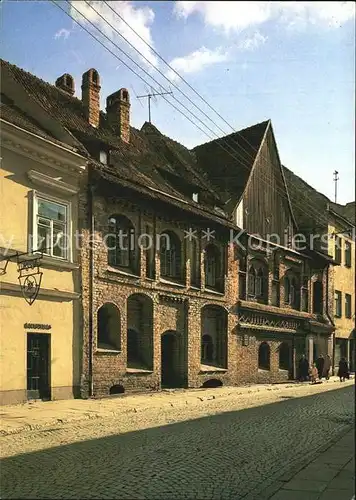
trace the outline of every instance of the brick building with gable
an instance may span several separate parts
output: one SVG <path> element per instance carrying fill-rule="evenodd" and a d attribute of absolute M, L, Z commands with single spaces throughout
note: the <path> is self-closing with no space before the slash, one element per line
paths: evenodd
<path fill-rule="evenodd" d="M 270 122 L 264 122 L 217 141 L 200 146 L 191 151 L 164 135 L 152 123 L 145 123 L 140 131 L 130 126 L 130 95 L 124 87 L 106 98 L 106 113 L 100 110 L 100 75 L 93 68 L 82 74 L 82 99 L 75 98 L 75 81 L 66 73 L 52 85 L 4 61 L 1 69 L 17 83 L 23 96 L 38 103 L 58 123 L 81 144 L 89 163 L 80 194 L 80 252 L 78 258 L 81 276 L 82 324 L 77 334 L 82 346 L 81 396 L 97 396 L 133 390 L 156 390 L 162 387 L 195 387 L 260 382 L 277 382 L 297 377 L 297 359 L 306 351 L 311 362 L 318 353 L 332 353 L 332 301 L 330 297 L 330 267 L 332 260 L 327 254 L 310 249 L 298 250 L 292 243 L 298 228 Z M 280 236 L 280 242 L 270 243 L 266 239 L 271 232 Z"/>

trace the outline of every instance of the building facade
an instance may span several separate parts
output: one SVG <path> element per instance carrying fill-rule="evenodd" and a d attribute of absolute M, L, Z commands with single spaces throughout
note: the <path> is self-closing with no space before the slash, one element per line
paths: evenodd
<path fill-rule="evenodd" d="M 80 290 L 78 256 L 74 243 L 74 234 L 77 229 L 79 192 L 82 173 L 86 162 L 85 158 L 54 137 L 14 104 L 14 88 L 9 91 L 5 74 L 2 83 L 1 110 L 1 146 L 2 152 L 0 189 L 1 219 L 0 296 L 1 382 L 0 395 L 2 404 L 20 403 L 30 399 L 61 399 L 79 395 L 81 368 L 81 349 Z"/>
<path fill-rule="evenodd" d="M 130 126 L 130 94 L 124 87 L 106 97 L 106 112 L 100 110 L 100 74 L 93 68 L 82 74 L 81 99 L 75 97 L 75 82 L 71 75 L 63 74 L 53 86 L 6 62 L 2 69 L 11 83 L 8 93 L 17 90 L 16 101 L 62 143 L 66 177 L 57 162 L 46 162 L 50 171 L 28 176 L 28 171 L 39 170 L 22 162 L 24 199 L 34 187 L 32 182 L 41 182 L 47 189 L 40 193 L 65 207 L 71 202 L 71 232 L 79 231 L 79 242 L 72 254 L 42 256 L 43 282 L 37 299 L 30 309 L 40 308 L 45 295 L 66 297 L 50 309 L 43 306 L 34 320 L 21 315 L 19 322 L 48 325 L 53 335 L 59 328 L 54 312 L 69 321 L 61 308 L 73 312 L 71 327 L 63 323 L 62 348 L 66 353 L 72 347 L 72 357 L 67 357 L 67 367 L 59 364 L 63 378 L 70 380 L 82 397 L 99 396 L 133 390 L 157 390 L 163 387 L 201 387 L 259 382 L 279 382 L 298 377 L 298 359 L 306 352 L 311 364 L 319 353 L 332 355 L 333 259 L 326 253 L 296 243 L 295 236 L 301 230 L 285 173 L 280 161 L 271 123 L 265 122 L 196 148 L 191 151 L 165 136 L 150 122 L 138 130 Z M 12 187 L 6 190 L 16 200 L 14 176 L 6 175 L 4 181 Z M 6 323 L 11 324 L 10 312 L 15 306 L 12 296 L 8 298 Z M 23 201 L 21 221 L 25 226 L 29 218 L 27 205 Z M 56 397 L 55 385 L 59 383 L 53 374 L 51 397 Z M 30 248 L 24 244 L 14 249 L 26 253 Z M 13 363 L 13 347 L 4 354 Z M 23 330 L 19 326 L 18 342 L 23 341 Z M 15 201 L 5 198 L 6 206 Z M 51 322 L 45 314 L 51 310 Z"/>
<path fill-rule="evenodd" d="M 330 278 L 332 259 L 326 254 L 314 251 L 307 238 L 300 241 L 304 233 L 294 214 L 295 197 L 291 196 L 280 160 L 271 122 L 267 121 L 214 141 L 199 146 L 194 149 L 200 167 L 206 171 L 209 178 L 223 198 L 231 219 L 249 235 L 245 245 L 238 252 L 239 282 L 239 294 L 235 309 L 237 320 L 236 327 L 241 348 L 241 359 L 250 370 L 245 380 L 260 381 L 264 380 L 275 381 L 298 376 L 298 362 L 302 354 L 306 354 L 311 364 L 319 354 L 332 355 L 332 292 Z"/>
<path fill-rule="evenodd" d="M 341 357 L 345 357 L 349 364 L 351 370 L 355 371 L 355 279 L 356 274 L 355 261 L 355 225 L 348 219 L 329 207 L 328 213 L 329 217 L 328 234 L 331 236 L 329 240 L 329 253 L 333 256 L 334 260 L 337 264 L 334 268 L 334 274 L 333 278 L 334 288 L 334 306 L 335 340 L 334 353 L 335 367 L 337 367 Z"/>
<path fill-rule="evenodd" d="M 356 211 L 355 202 L 351 202 L 345 205 L 338 204 L 330 201 L 326 196 L 318 192 L 304 181 L 284 167 L 285 174 L 290 191 L 297 200 L 295 207 L 295 213 L 300 225 L 313 243 L 318 253 L 327 254 L 333 259 L 328 280 L 329 286 L 329 293 L 333 298 L 329 309 L 335 328 L 333 339 L 333 367 L 336 374 L 340 358 L 345 357 L 348 361 L 351 370 L 355 371 L 355 282 L 356 278 L 355 267 L 355 225 Z M 305 211 L 304 206 L 309 206 L 309 210 Z"/>

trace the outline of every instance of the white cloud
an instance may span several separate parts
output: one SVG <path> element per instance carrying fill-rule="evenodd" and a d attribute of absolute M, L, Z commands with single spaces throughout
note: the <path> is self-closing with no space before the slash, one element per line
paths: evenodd
<path fill-rule="evenodd" d="M 122 38 L 117 34 L 115 30 L 119 32 L 148 60 L 157 67 L 158 59 L 149 47 L 103 2 L 99 1 L 72 1 L 70 3 L 70 14 L 82 24 L 86 24 L 89 30 L 97 37 L 99 32 L 91 26 L 88 21 L 92 23 L 126 52 L 132 50 Z M 154 12 L 149 8 L 145 6 L 141 7 L 135 7 L 131 1 L 120 1 L 116 0 L 109 2 L 110 6 L 125 19 L 125 20 L 146 42 L 153 46 L 153 42 L 151 32 L 151 27 L 154 20 Z M 113 46 L 105 39 L 106 45 L 112 50 Z M 113 28 L 104 21 L 106 20 L 113 26 Z M 92 5 L 97 12 L 94 11 L 91 7 Z M 148 62 L 143 60 L 146 64 Z M 87 19 L 85 20 L 82 15 Z M 100 15 L 104 18 L 103 20 Z"/>
<path fill-rule="evenodd" d="M 65 41 L 69 36 L 71 31 L 64 28 L 63 28 L 61 29 L 55 33 L 54 37 L 55 39 L 64 38 Z"/>
<path fill-rule="evenodd" d="M 175 14 L 179 17 L 185 18 L 197 12 L 203 17 L 205 24 L 221 29 L 227 34 L 232 31 L 240 31 L 246 28 L 260 25 L 271 20 L 278 21 L 286 25 L 305 24 L 323 25 L 330 27 L 339 26 L 355 17 L 355 3 L 351 1 L 344 2 L 338 1 L 275 1 L 271 2 L 259 1 L 236 1 L 232 2 L 222 1 L 176 1 L 174 8 Z"/>
<path fill-rule="evenodd" d="M 237 50 L 245 51 L 246 50 L 254 50 L 267 41 L 267 37 L 265 37 L 258 32 L 255 32 L 252 36 L 244 38 L 234 46 L 232 46 L 223 50 L 221 47 L 214 50 L 209 49 L 204 46 L 197 50 L 185 56 L 175 58 L 170 62 L 170 66 L 176 70 L 180 74 L 196 73 L 214 64 L 227 61 L 233 57 L 233 53 Z M 165 75 L 172 80 L 175 80 L 179 77 L 170 69 Z"/>
<path fill-rule="evenodd" d="M 241 50 L 254 50 L 256 49 L 265 43 L 266 43 L 267 39 L 267 38 L 257 31 L 250 37 L 248 37 L 240 41 L 237 45 L 237 47 Z"/>
<path fill-rule="evenodd" d="M 183 57 L 177 57 L 170 62 L 170 66 L 175 69 L 178 73 L 185 74 L 198 72 L 207 67 L 220 62 L 226 61 L 229 57 L 228 52 L 223 52 L 221 49 L 211 50 L 203 46 L 199 49 Z M 169 70 L 166 76 L 172 80 L 176 79 L 177 75 L 171 70 Z"/>

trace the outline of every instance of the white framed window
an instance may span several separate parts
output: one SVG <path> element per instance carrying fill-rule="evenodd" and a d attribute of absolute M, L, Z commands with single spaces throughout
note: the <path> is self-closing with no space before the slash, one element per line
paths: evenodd
<path fill-rule="evenodd" d="M 35 192 L 33 192 L 33 220 L 32 251 L 42 251 L 44 255 L 60 259 L 67 260 L 71 260 L 71 206 L 70 202 L 64 201 Z"/>

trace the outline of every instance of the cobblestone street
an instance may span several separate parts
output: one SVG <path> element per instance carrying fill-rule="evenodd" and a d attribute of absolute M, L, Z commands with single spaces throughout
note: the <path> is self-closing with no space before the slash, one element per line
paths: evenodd
<path fill-rule="evenodd" d="M 229 397 L 206 400 L 176 408 L 168 405 L 157 408 L 140 409 L 120 416 L 108 417 L 1 437 L 1 453 L 3 458 L 1 472 L 1 498 L 82 498 L 153 499 L 254 499 L 280 476 L 315 454 L 317 450 L 351 427 L 354 420 L 354 400 L 353 387 L 335 384 L 308 385 L 243 395 L 238 398 Z"/>

